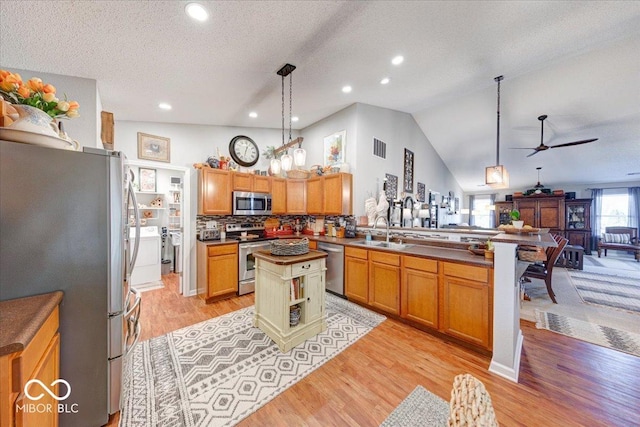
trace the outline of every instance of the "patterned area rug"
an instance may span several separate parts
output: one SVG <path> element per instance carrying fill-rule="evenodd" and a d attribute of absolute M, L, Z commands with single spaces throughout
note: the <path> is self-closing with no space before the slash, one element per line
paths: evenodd
<path fill-rule="evenodd" d="M 430 427 L 447 426 L 450 412 L 449 404 L 444 400 L 428 391 L 422 386 L 418 385 L 412 392 L 387 418 L 381 425 L 381 427 Z"/>
<path fill-rule="evenodd" d="M 552 313 L 536 310 L 536 315 L 537 321 L 535 326 L 539 329 L 545 329 L 571 337 L 631 354 L 636 356 L 640 356 L 640 334 L 624 331 L 579 320 Z"/>
<path fill-rule="evenodd" d="M 640 313 L 640 279 L 631 277 L 613 275 L 599 274 L 581 271 L 571 271 L 569 273 L 572 282 L 583 302 L 622 309 Z"/>
<path fill-rule="evenodd" d="M 267 403 L 283 391 L 328 361 L 384 321 L 385 317 L 327 293 L 326 300 L 327 330 L 297 346 L 287 353 L 281 353 L 276 344 L 259 329 L 252 326 L 255 307 L 248 307 L 138 344 L 125 364 L 120 427 L 146 426 L 223 426 L 234 425 Z"/>

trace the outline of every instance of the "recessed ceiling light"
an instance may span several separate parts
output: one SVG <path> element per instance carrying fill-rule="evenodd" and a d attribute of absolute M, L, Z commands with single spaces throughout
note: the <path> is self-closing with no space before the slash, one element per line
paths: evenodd
<path fill-rule="evenodd" d="M 298 122 L 299 120 L 300 119 L 296 116 L 294 116 L 291 118 L 292 122 Z"/>
<path fill-rule="evenodd" d="M 352 87 L 347 85 L 342 88 L 342 92 L 346 93 L 350 93 L 352 91 Z"/>
<path fill-rule="evenodd" d="M 404 60 L 404 57 L 399 55 L 399 56 L 394 57 L 391 62 L 392 62 L 393 65 L 397 65 L 401 64 Z"/>
<path fill-rule="evenodd" d="M 163 102 L 158 105 L 159 108 L 165 110 L 171 110 L 172 108 L 172 106 L 170 104 L 166 103 Z"/>
<path fill-rule="evenodd" d="M 192 18 L 199 21 L 206 21 L 209 15 L 206 9 L 201 5 L 197 3 L 188 3 L 185 8 L 186 13 Z"/>
<path fill-rule="evenodd" d="M 250 112 L 249 115 L 249 117 L 253 118 L 257 118 L 258 116 L 259 115 L 255 112 Z"/>
<path fill-rule="evenodd" d="M 389 83 L 390 81 L 390 79 L 386 77 L 384 78 L 380 81 L 380 84 L 385 85 Z"/>

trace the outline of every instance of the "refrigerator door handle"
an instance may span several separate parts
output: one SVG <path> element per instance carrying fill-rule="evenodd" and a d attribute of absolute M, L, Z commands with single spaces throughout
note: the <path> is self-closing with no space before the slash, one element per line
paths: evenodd
<path fill-rule="evenodd" d="M 136 235 L 135 242 L 128 270 L 127 269 L 129 277 L 133 270 L 137 257 L 138 253 L 140 238 L 140 213 L 138 207 L 137 200 L 133 186 L 132 181 L 129 181 L 129 189 L 130 199 L 133 203 L 133 207 L 135 218 Z"/>
<path fill-rule="evenodd" d="M 141 310 L 141 296 L 140 292 L 132 288 L 130 293 L 136 297 L 133 304 L 130 308 L 128 305 L 124 317 L 126 323 L 127 321 L 127 334 L 125 340 L 125 349 L 124 354 L 125 356 L 129 354 L 138 342 L 141 332 L 141 326 L 139 322 Z M 129 344 L 131 340 L 133 336 L 133 341 Z"/>
<path fill-rule="evenodd" d="M 135 330 L 133 343 L 130 345 L 127 344 L 124 355 L 125 357 L 128 356 L 135 347 L 139 340 L 139 339 L 141 332 L 141 327 L 138 321 L 135 324 Z"/>

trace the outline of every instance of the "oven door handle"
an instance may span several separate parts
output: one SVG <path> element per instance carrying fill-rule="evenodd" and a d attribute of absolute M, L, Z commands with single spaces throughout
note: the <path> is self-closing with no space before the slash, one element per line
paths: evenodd
<path fill-rule="evenodd" d="M 271 245 L 268 243 L 258 243 L 254 244 L 250 244 L 250 245 L 245 244 L 241 244 L 241 248 L 243 249 L 248 248 L 252 248 L 265 247 Z"/>

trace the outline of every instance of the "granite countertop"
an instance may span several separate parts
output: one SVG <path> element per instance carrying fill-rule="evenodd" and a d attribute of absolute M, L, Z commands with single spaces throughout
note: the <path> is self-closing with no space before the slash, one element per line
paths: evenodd
<path fill-rule="evenodd" d="M 477 265 L 487 267 L 493 267 L 493 260 L 488 260 L 481 256 L 475 255 L 466 249 L 449 248 L 438 246 L 433 246 L 426 244 L 416 244 L 407 241 L 410 239 L 403 239 L 403 242 L 410 244 L 407 248 L 400 250 L 392 248 L 386 248 L 374 246 L 368 246 L 355 243 L 363 241 L 363 238 L 343 238 L 320 236 L 308 236 L 311 240 L 315 240 L 319 242 L 333 243 L 356 248 L 371 250 L 393 252 L 402 255 L 407 255 L 416 256 L 446 261 L 459 262 Z M 461 242 L 452 242 L 459 244 Z"/>
<path fill-rule="evenodd" d="M 520 245 L 547 247 L 558 247 L 557 243 L 549 233 L 541 234 L 531 234 L 527 233 L 519 234 L 502 233 L 490 239 L 494 242 L 512 243 Z"/>
<path fill-rule="evenodd" d="M 226 239 L 218 240 L 220 239 L 203 241 L 201 240 L 197 240 L 198 245 L 199 244 L 203 244 L 207 246 L 217 245 L 232 244 L 237 244 L 240 242 L 236 239 L 232 239 L 230 238 L 231 239 Z"/>
<path fill-rule="evenodd" d="M 270 251 L 262 250 L 253 253 L 254 257 L 261 259 L 274 264 L 281 265 L 286 265 L 295 264 L 301 262 L 309 261 L 321 258 L 327 257 L 327 253 L 322 251 L 313 250 L 309 250 L 308 254 L 286 256 L 282 256 L 272 255 Z"/>
<path fill-rule="evenodd" d="M 31 341 L 52 312 L 61 303 L 63 296 L 62 290 L 50 293 L 4 301 L 0 302 L 0 356 L 2 356 L 23 350 Z"/>

